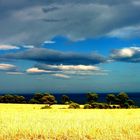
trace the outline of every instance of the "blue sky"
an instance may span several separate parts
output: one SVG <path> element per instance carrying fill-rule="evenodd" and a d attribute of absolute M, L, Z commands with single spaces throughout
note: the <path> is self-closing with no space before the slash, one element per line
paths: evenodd
<path fill-rule="evenodd" d="M 14 0 L 10 1 L 6 0 L 0 2 L 0 32 L 1 30 L 0 39 L 0 93 L 23 93 L 42 92 L 65 93 L 98 92 L 119 92 L 123 91 L 130 92 L 139 92 L 140 90 L 139 83 L 140 85 L 140 63 L 140 20 L 139 16 L 140 8 L 140 2 L 137 0 L 124 0 L 123 2 L 119 0 L 110 1 L 110 0 L 103 1 L 97 0 L 70 0 L 72 1 L 60 0 L 59 2 L 55 0 L 49 1 L 39 0 L 41 1 L 33 0 L 35 1 L 21 0 L 18 2 Z"/>

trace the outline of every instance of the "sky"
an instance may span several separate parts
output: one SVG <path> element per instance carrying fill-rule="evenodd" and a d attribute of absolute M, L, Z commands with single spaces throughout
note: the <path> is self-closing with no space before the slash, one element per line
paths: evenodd
<path fill-rule="evenodd" d="M 77 93 L 100 92 L 119 92 L 123 91 L 128 92 L 140 92 L 140 31 L 140 0 L 69 0 L 21 0 L 0 0 L 0 93 L 33 93 L 40 92 L 63 93 Z"/>

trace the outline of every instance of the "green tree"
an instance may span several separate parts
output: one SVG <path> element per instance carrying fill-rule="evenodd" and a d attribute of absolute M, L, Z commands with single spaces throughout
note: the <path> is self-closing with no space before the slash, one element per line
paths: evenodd
<path fill-rule="evenodd" d="M 133 100 L 130 99 L 126 102 L 128 102 L 128 104 L 132 106 L 136 104 L 135 103 Z"/>
<path fill-rule="evenodd" d="M 70 98 L 66 95 L 62 95 L 62 104 L 65 104 L 70 102 Z"/>
<path fill-rule="evenodd" d="M 14 102 L 17 103 L 26 103 L 25 97 L 23 96 L 14 95 L 13 98 L 14 98 Z"/>
<path fill-rule="evenodd" d="M 106 97 L 106 99 L 109 105 L 110 105 L 116 101 L 116 96 L 113 94 L 108 94 Z"/>
<path fill-rule="evenodd" d="M 88 93 L 87 96 L 88 103 L 96 102 L 97 101 L 99 97 L 98 94 L 94 93 Z"/>
<path fill-rule="evenodd" d="M 45 94 L 38 93 L 34 94 L 33 98 L 35 102 L 36 101 L 41 104 L 42 104 L 42 98 L 44 95 Z"/>
<path fill-rule="evenodd" d="M 49 106 L 53 105 L 53 104 L 57 103 L 57 102 L 54 96 L 50 94 L 48 94 L 44 96 L 41 98 L 41 100 L 43 103 L 48 105 Z"/>
<path fill-rule="evenodd" d="M 30 99 L 29 103 L 32 104 L 37 104 L 41 103 L 37 100 L 33 98 L 31 99 Z"/>
<path fill-rule="evenodd" d="M 122 92 L 117 95 L 118 101 L 121 107 L 124 107 L 124 104 L 128 101 L 129 97 L 128 96 L 125 92 Z"/>
<path fill-rule="evenodd" d="M 68 105 L 70 106 L 68 108 L 72 109 L 76 109 L 80 108 L 80 105 L 78 103 L 74 103 L 74 102 Z"/>

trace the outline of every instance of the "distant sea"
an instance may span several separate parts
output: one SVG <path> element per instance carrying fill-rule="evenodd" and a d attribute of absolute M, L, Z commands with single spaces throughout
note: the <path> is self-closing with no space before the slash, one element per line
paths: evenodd
<path fill-rule="evenodd" d="M 82 93 L 70 93 L 72 94 L 68 93 L 70 94 L 66 93 L 68 94 L 62 93 L 64 94 L 56 93 L 55 93 L 53 94 L 58 102 L 59 103 L 61 103 L 61 99 L 62 95 L 66 95 L 69 96 L 69 97 L 71 100 L 80 104 L 85 104 L 87 101 L 86 95 L 88 94 Z M 134 100 L 136 105 L 139 106 L 140 106 L 140 93 L 127 93 L 130 99 Z M 109 93 L 99 93 L 99 100 L 97 101 L 102 102 L 106 102 L 106 95 Z M 35 94 L 15 94 L 17 95 L 21 95 L 25 97 L 27 99 L 25 100 L 30 100 L 33 96 Z M 119 93 L 113 93 L 116 95 Z"/>

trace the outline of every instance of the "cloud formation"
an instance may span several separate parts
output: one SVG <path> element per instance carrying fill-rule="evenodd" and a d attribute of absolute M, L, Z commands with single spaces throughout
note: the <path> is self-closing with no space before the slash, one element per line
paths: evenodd
<path fill-rule="evenodd" d="M 30 68 L 25 71 L 29 74 L 45 74 L 51 72 L 46 70 L 45 70 L 34 67 L 32 68 Z"/>
<path fill-rule="evenodd" d="M 93 38 L 105 36 L 122 38 L 135 37 L 139 37 L 140 33 L 135 30 L 140 24 L 140 20 L 139 16 L 140 10 L 140 5 L 138 0 L 104 0 L 73 0 L 69 1 L 65 0 L 57 1 L 59 0 L 43 1 L 45 0 L 36 1 L 38 0 L 31 1 L 25 0 L 21 0 L 18 2 L 14 0 L 10 1 L 6 0 L 4 1 L 0 1 L 0 18 L 1 16 L 0 29 L 1 32 L 0 37 L 0 43 L 15 43 L 19 44 L 23 42 L 29 44 L 38 44 L 46 40 L 50 40 L 56 36 L 59 35 L 67 37 L 73 40 L 76 40 L 88 38 Z M 120 33 L 125 30 L 127 30 L 128 35 Z"/>
<path fill-rule="evenodd" d="M 56 41 L 47 40 L 42 43 L 44 44 L 54 44 L 55 42 Z"/>
<path fill-rule="evenodd" d="M 140 62 L 140 47 L 130 47 L 128 48 L 116 49 L 112 51 L 111 55 L 110 56 L 112 59 L 116 61 L 129 62 L 137 63 Z"/>
<path fill-rule="evenodd" d="M 6 45 L 2 44 L 4 45 L 0 45 L 0 50 L 5 50 L 3 51 L 8 50 L 12 50 L 21 49 L 19 47 L 12 45 Z"/>
<path fill-rule="evenodd" d="M 64 52 L 50 49 L 44 48 L 35 48 L 31 49 L 27 49 L 27 50 L 15 53 L 11 53 L 3 55 L 1 55 L 1 58 L 10 59 L 17 59 L 30 60 L 38 62 L 42 62 L 42 63 L 58 65 L 62 64 L 67 65 L 92 65 L 106 62 L 106 58 L 98 54 L 94 53 L 88 54 L 84 54 L 72 52 Z"/>
<path fill-rule="evenodd" d="M 100 70 L 99 67 L 91 65 L 61 65 L 63 64 L 59 65 L 54 65 L 40 64 L 36 64 L 35 66 L 39 68 L 47 70 L 62 71 L 96 71 Z"/>
<path fill-rule="evenodd" d="M 69 79 L 70 77 L 70 76 L 63 74 L 55 73 L 57 74 L 51 74 L 52 76 L 65 79 Z"/>
<path fill-rule="evenodd" d="M 0 50 L 4 51 L 11 50 L 19 50 L 23 48 L 24 49 L 30 49 L 35 47 L 32 45 L 21 45 L 15 46 L 17 45 L 11 45 L 1 44 L 0 46 Z"/>
<path fill-rule="evenodd" d="M 0 71 L 8 71 L 12 72 L 17 71 L 17 67 L 14 65 L 10 64 L 0 63 Z"/>
<path fill-rule="evenodd" d="M 90 65 L 86 66 L 88 65 L 51 65 L 43 64 L 39 63 L 41 64 L 37 64 L 32 68 L 30 68 L 26 70 L 27 74 L 32 74 L 36 75 L 43 74 L 48 74 L 48 75 L 62 78 L 66 78 L 66 79 L 70 78 L 74 76 L 84 76 L 101 75 L 106 75 L 109 73 L 106 71 L 101 69 L 97 66 Z"/>
<path fill-rule="evenodd" d="M 15 72 L 17 71 L 13 72 L 6 72 L 6 74 L 11 75 L 23 75 L 25 73 L 21 72 Z"/>

